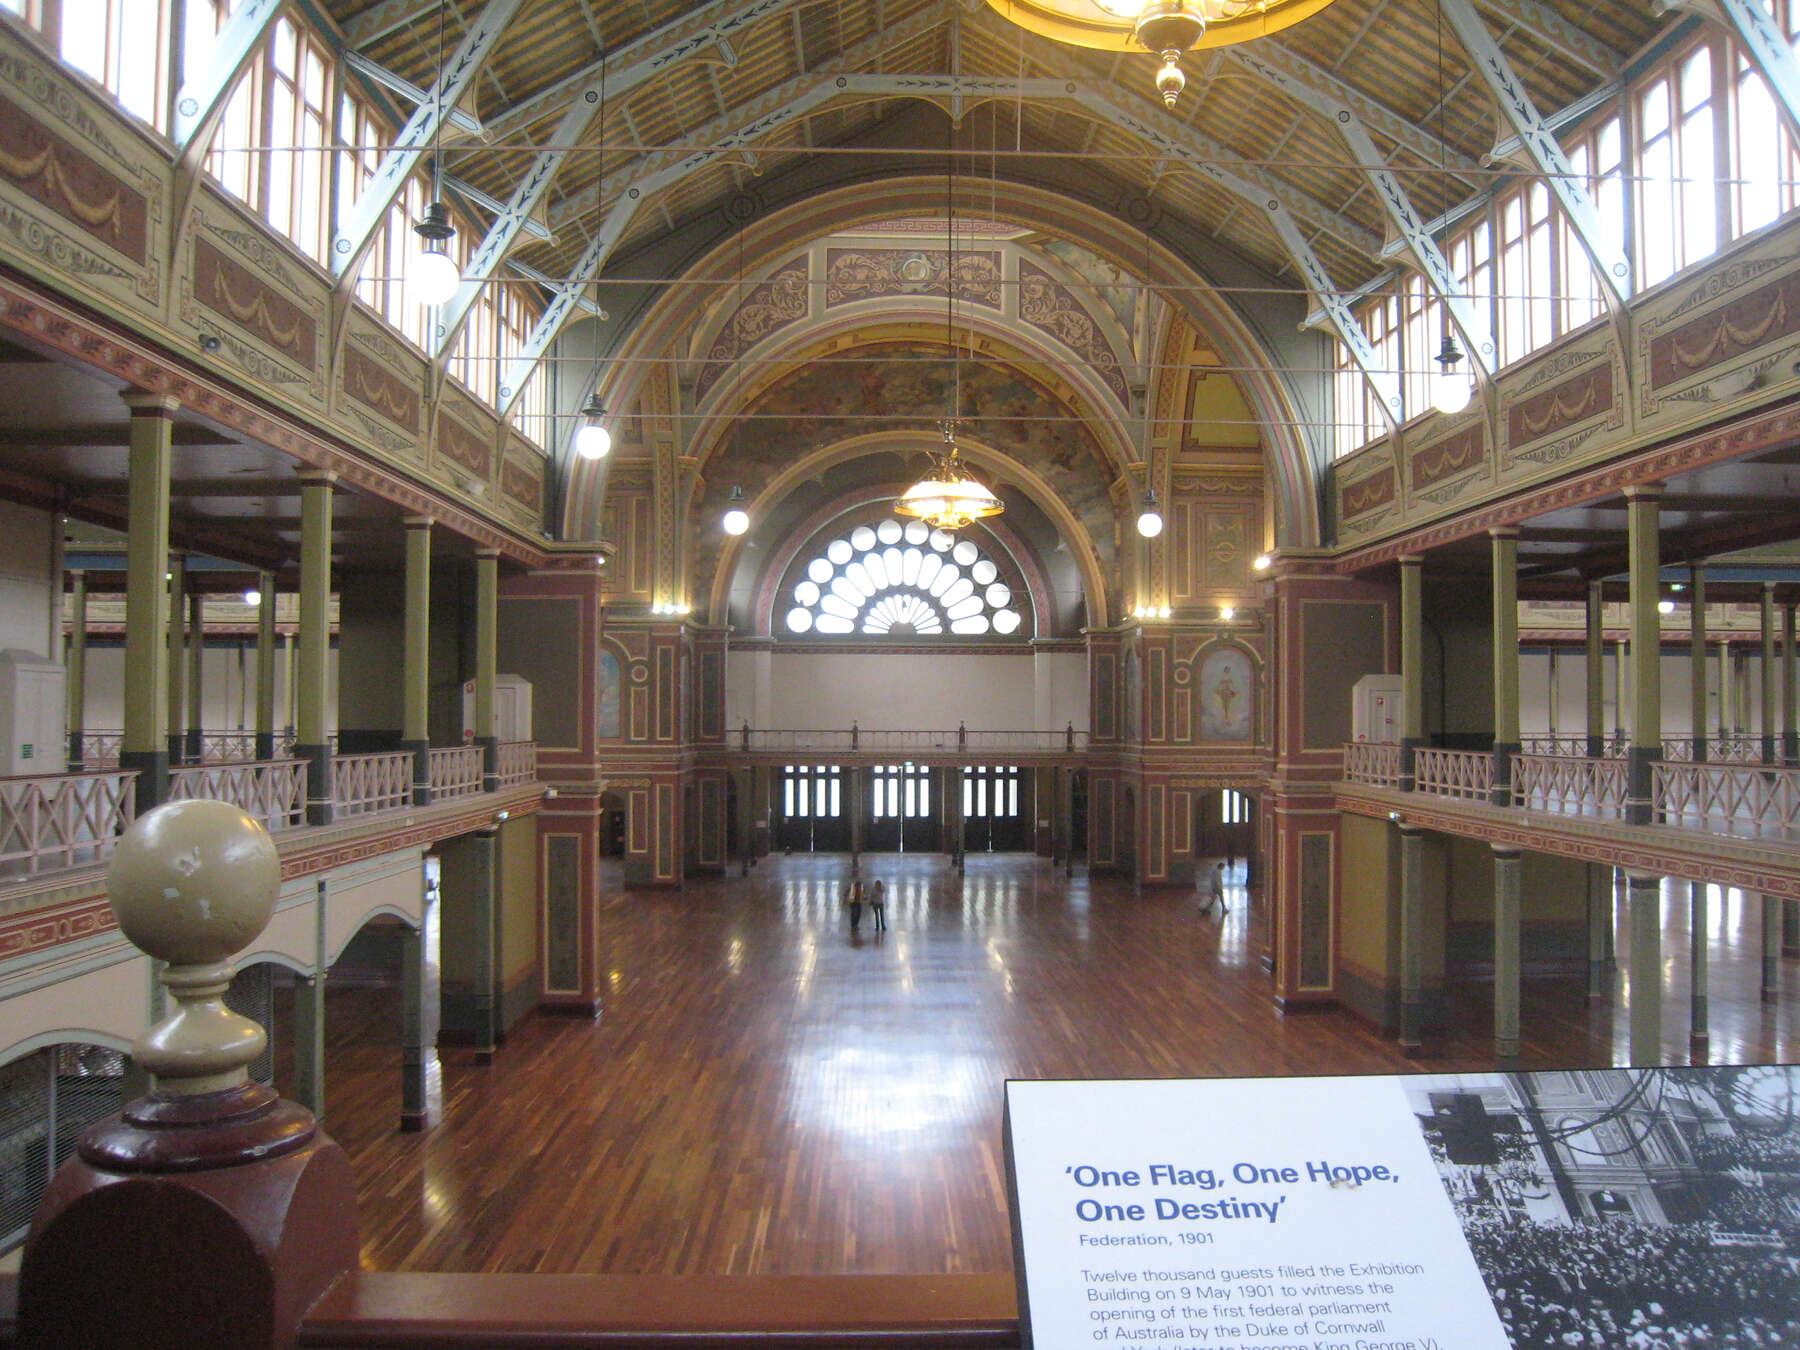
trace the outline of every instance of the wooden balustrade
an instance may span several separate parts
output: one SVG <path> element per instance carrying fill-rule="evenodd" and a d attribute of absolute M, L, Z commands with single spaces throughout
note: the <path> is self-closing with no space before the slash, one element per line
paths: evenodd
<path fill-rule="evenodd" d="M 20 777 L 0 779 L 0 876 L 15 878 L 54 869 L 100 862 L 110 856 L 117 838 L 134 819 L 136 770 Z"/>
<path fill-rule="evenodd" d="M 1421 747 L 1415 750 L 1415 790 L 1426 794 L 1469 800 L 1487 800 L 1491 794 L 1493 779 L 1493 756 L 1488 752 L 1455 750 Z"/>
<path fill-rule="evenodd" d="M 1089 748 L 1090 733 L 1067 727 L 1061 730 L 1019 729 L 864 729 L 854 726 L 848 729 L 753 729 L 745 725 L 732 739 L 745 751 L 863 752 L 903 754 L 907 752 L 958 751 L 987 753 L 1077 751 Z"/>
<path fill-rule="evenodd" d="M 429 783 L 433 801 L 455 799 L 478 794 L 482 791 L 484 769 L 482 746 L 469 745 L 433 749 L 428 750 L 429 768 Z"/>
<path fill-rule="evenodd" d="M 1390 742 L 1357 742 L 1344 745 L 1344 776 L 1346 780 L 1379 786 L 1396 787 L 1400 785 L 1402 774 L 1401 745 Z"/>
<path fill-rule="evenodd" d="M 1518 755 L 1512 761 L 1514 805 L 1527 810 L 1610 819 L 1623 818 L 1626 790 L 1626 760 L 1613 758 L 1595 759 L 1561 756 Z"/>
<path fill-rule="evenodd" d="M 337 814 L 347 816 L 395 809 L 411 804 L 413 754 L 407 751 L 352 755 L 341 755 L 333 758 L 333 797 Z"/>
<path fill-rule="evenodd" d="M 224 801 L 239 807 L 272 831 L 296 827 L 305 823 L 307 772 L 307 761 L 299 758 L 180 766 L 170 771 L 169 800 L 208 799 Z"/>
<path fill-rule="evenodd" d="M 534 782 L 537 776 L 536 761 L 537 748 L 535 742 L 529 741 L 501 742 L 498 746 L 498 784 L 503 787 L 519 785 Z"/>
<path fill-rule="evenodd" d="M 1790 836 L 1800 823 L 1800 768 L 1704 762 L 1654 765 L 1653 794 L 1658 822 L 1687 829 L 1742 836 Z"/>

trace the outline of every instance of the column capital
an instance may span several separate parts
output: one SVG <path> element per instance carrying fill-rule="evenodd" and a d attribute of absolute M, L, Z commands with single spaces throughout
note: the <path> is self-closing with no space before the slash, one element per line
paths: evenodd
<path fill-rule="evenodd" d="M 1623 494 L 1627 501 L 1658 501 L 1664 493 L 1665 485 L 1659 482 L 1629 485 L 1623 489 Z"/>
<path fill-rule="evenodd" d="M 436 524 L 435 518 L 429 515 L 409 515 L 404 518 L 403 524 L 407 530 L 428 530 Z"/>
<path fill-rule="evenodd" d="M 1522 851 L 1517 847 L 1509 844 L 1493 843 L 1489 845 L 1497 862 L 1519 861 Z"/>
<path fill-rule="evenodd" d="M 501 555 L 501 550 L 492 546 L 478 546 L 474 551 L 474 556 L 478 559 L 498 559 Z"/>
<path fill-rule="evenodd" d="M 134 415 L 171 418 L 181 405 L 179 401 L 170 394 L 138 389 L 131 389 L 120 392 L 121 399 Z"/>
<path fill-rule="evenodd" d="M 1487 532 L 1490 538 L 1496 540 L 1517 539 L 1520 533 L 1519 526 L 1515 525 L 1502 525 L 1490 527 Z"/>
<path fill-rule="evenodd" d="M 339 475 L 333 470 L 309 469 L 300 473 L 297 477 L 302 487 L 313 486 L 321 486 L 332 487 L 339 481 Z"/>
<path fill-rule="evenodd" d="M 1416 554 L 1402 554 L 1396 560 L 1399 565 L 1405 567 L 1422 568 L 1426 560 L 1424 555 Z"/>

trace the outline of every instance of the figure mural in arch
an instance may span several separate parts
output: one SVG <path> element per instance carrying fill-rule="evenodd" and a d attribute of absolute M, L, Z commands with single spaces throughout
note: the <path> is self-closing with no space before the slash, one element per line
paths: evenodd
<path fill-rule="evenodd" d="M 618 739 L 621 734 L 620 694 L 621 679 L 619 661 L 612 652 L 603 648 L 599 651 L 596 666 L 596 695 L 597 735 L 601 738 Z"/>
<path fill-rule="evenodd" d="M 1229 741 L 1244 742 L 1252 739 L 1254 723 L 1254 675 L 1248 655 L 1240 650 L 1227 648 L 1213 653 L 1201 662 L 1199 678 L 1201 697 L 1201 739 L 1205 741 Z"/>

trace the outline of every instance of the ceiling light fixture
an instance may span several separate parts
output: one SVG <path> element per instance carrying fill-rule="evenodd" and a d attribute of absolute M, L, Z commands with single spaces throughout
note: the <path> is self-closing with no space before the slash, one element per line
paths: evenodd
<path fill-rule="evenodd" d="M 741 486 L 733 485 L 728 500 L 728 507 L 721 520 L 722 529 L 729 535 L 740 536 L 747 532 L 751 521 L 746 508 L 746 497 Z"/>
<path fill-rule="evenodd" d="M 609 414 L 598 393 L 601 376 L 601 324 L 605 311 L 599 306 L 600 294 L 599 270 L 596 266 L 594 281 L 596 316 L 594 322 L 593 345 L 593 386 L 585 403 L 579 411 L 580 424 L 574 436 L 573 447 L 579 457 L 591 461 L 604 458 L 612 449 L 612 435 L 606 424 Z M 604 156 L 606 101 L 606 65 L 603 58 L 599 73 L 599 94 L 598 125 L 601 144 L 596 179 L 596 221 L 604 222 Z"/>
<path fill-rule="evenodd" d="M 1155 490 L 1153 486 L 1147 491 L 1143 505 L 1143 509 L 1136 522 L 1138 533 L 1147 539 L 1159 536 L 1164 529 L 1164 521 L 1159 509 Z"/>
<path fill-rule="evenodd" d="M 1432 404 L 1438 411 L 1447 415 L 1459 412 L 1468 406 L 1473 393 L 1470 378 L 1457 370 L 1465 356 L 1452 332 L 1449 305 L 1441 299 L 1439 305 L 1443 328 L 1440 349 L 1435 359 L 1441 371 L 1433 383 Z M 1445 117 L 1443 17 L 1441 2 L 1436 8 L 1437 131 L 1440 149 L 1440 181 L 1448 198 L 1447 143 L 1445 139 Z"/>
<path fill-rule="evenodd" d="M 950 122 L 951 136 L 947 138 L 946 194 L 947 259 L 945 277 L 946 307 L 946 344 L 952 367 L 948 415 L 940 424 L 944 444 L 942 450 L 932 455 L 932 469 L 894 502 L 894 511 L 947 531 L 954 531 L 974 521 L 1003 513 L 1004 505 L 993 491 L 974 477 L 962 462 L 955 439 L 961 407 L 960 392 L 961 358 L 954 331 L 957 270 L 954 207 L 954 122 Z"/>
<path fill-rule="evenodd" d="M 1146 50 L 1163 62 L 1154 83 L 1166 106 L 1173 108 L 1187 81 L 1180 62 L 1190 51 L 1240 43 L 1277 32 L 1321 10 L 1333 0 L 986 0 L 991 8 L 1025 29 L 1065 43 L 1107 51 Z"/>
<path fill-rule="evenodd" d="M 444 35 L 444 14 L 448 0 L 439 6 L 437 41 L 437 78 L 434 88 L 434 117 L 432 174 L 433 184 L 432 201 L 426 206 L 423 218 L 412 227 L 420 240 L 408 273 L 418 303 L 427 306 L 439 306 L 450 300 L 461 285 L 460 269 L 449 248 L 456 233 L 442 200 L 442 166 L 441 133 L 444 116 L 443 101 L 446 72 L 443 59 Z"/>

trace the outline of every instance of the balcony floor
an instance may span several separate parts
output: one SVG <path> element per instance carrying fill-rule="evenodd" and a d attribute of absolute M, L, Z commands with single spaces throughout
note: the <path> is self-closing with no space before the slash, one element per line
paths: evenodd
<path fill-rule="evenodd" d="M 606 891 L 601 959 L 609 991 L 602 1021 L 529 1016 L 485 1068 L 445 1051 L 441 1108 L 427 1134 L 398 1134 L 397 991 L 328 985 L 328 1128 L 348 1148 L 360 1182 L 365 1266 L 389 1270 L 645 1274 L 822 1274 L 1007 1272 L 1011 1267 L 1000 1136 L 1001 1082 L 1009 1076 L 1269 1075 L 1471 1070 L 1491 1067 L 1486 986 L 1453 985 L 1454 1025 L 1413 1061 L 1349 1012 L 1279 1013 L 1259 964 L 1265 918 L 1235 890 L 1226 920 L 1197 915 L 1194 896 L 1075 876 L 1021 854 L 971 858 L 965 882 L 937 855 L 868 855 L 869 874 L 889 879 L 889 933 L 852 938 L 839 896 L 847 862 L 841 855 L 766 858 L 751 876 L 692 882 L 683 893 Z M 1759 907 L 1731 896 L 1709 933 L 1715 1060 L 1753 1062 L 1800 1055 L 1800 998 L 1768 1005 L 1758 999 Z M 1594 1066 L 1625 1062 L 1625 1006 L 1590 1009 L 1576 980 L 1544 979 L 1525 986 L 1523 1068 Z M 1664 1056 L 1688 1062 L 1686 890 L 1668 887 Z M 1786 959 L 1781 978 L 1800 993 L 1800 961 Z"/>

